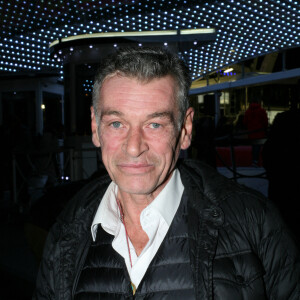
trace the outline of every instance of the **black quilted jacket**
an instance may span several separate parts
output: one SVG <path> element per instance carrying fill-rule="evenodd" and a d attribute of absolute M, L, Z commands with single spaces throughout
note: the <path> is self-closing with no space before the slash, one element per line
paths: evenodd
<path fill-rule="evenodd" d="M 300 299 L 300 272 L 299 253 L 293 241 L 286 230 L 275 208 L 263 197 L 254 191 L 236 184 L 220 175 L 213 169 L 203 164 L 190 160 L 179 164 L 182 181 L 189 196 L 188 205 L 190 247 L 190 258 L 193 275 L 196 299 L 233 300 L 245 299 L 250 300 L 270 299 L 277 300 Z M 72 200 L 60 216 L 50 232 L 45 246 L 43 259 L 40 267 L 34 299 L 54 299 L 65 300 L 72 299 L 73 286 L 79 267 L 83 250 L 91 239 L 90 227 L 95 213 L 101 199 L 110 181 L 109 177 L 104 177 L 89 184 L 80 191 Z"/>

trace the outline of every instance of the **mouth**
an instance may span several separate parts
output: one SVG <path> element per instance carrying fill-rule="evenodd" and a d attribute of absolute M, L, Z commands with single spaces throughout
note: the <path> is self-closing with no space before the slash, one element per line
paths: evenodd
<path fill-rule="evenodd" d="M 133 174 L 142 174 L 146 173 L 150 171 L 154 168 L 154 166 L 153 164 L 145 163 L 122 163 L 124 164 L 119 164 L 118 166 L 124 173 Z"/>

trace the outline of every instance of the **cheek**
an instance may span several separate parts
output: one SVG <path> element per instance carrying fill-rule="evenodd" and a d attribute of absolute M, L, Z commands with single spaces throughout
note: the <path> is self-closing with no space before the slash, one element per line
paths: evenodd
<path fill-rule="evenodd" d="M 113 157 L 121 148 L 121 143 L 120 139 L 109 136 L 103 135 L 101 135 L 99 139 L 100 141 L 100 145 L 102 153 L 103 160 L 109 160 L 109 158 Z"/>
<path fill-rule="evenodd" d="M 170 138 L 170 135 L 164 135 L 166 136 L 154 137 L 153 138 L 148 140 L 148 143 L 150 151 L 154 154 L 155 154 L 168 158 L 173 155 L 176 150 L 176 140 L 174 136 Z"/>

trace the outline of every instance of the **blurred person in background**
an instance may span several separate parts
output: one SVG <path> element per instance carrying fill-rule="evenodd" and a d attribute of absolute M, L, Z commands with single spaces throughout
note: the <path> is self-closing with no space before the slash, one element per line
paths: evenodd
<path fill-rule="evenodd" d="M 264 145 L 262 153 L 263 159 L 263 165 L 266 170 L 268 181 L 269 181 L 268 196 L 278 207 L 286 223 L 295 234 L 300 242 L 300 196 L 300 115 L 299 102 L 296 98 L 292 98 L 289 110 L 277 114 L 271 126 L 267 141 Z"/>
<path fill-rule="evenodd" d="M 266 131 L 268 127 L 268 119 L 266 111 L 261 105 L 259 101 L 255 99 L 252 99 L 248 108 L 245 113 L 244 117 L 243 122 L 249 132 L 248 137 L 252 144 L 252 166 L 258 166 L 261 148 L 262 144 L 260 144 L 258 140 L 266 137 Z"/>

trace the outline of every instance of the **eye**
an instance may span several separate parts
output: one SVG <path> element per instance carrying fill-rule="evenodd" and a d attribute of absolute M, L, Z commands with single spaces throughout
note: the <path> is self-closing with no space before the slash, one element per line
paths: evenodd
<path fill-rule="evenodd" d="M 157 123 L 151 123 L 150 126 L 151 128 L 156 129 L 160 128 L 161 126 L 161 124 Z"/>
<path fill-rule="evenodd" d="M 117 128 L 116 129 L 121 127 L 121 123 L 117 121 L 113 122 L 112 121 L 111 125 L 113 128 Z"/>

